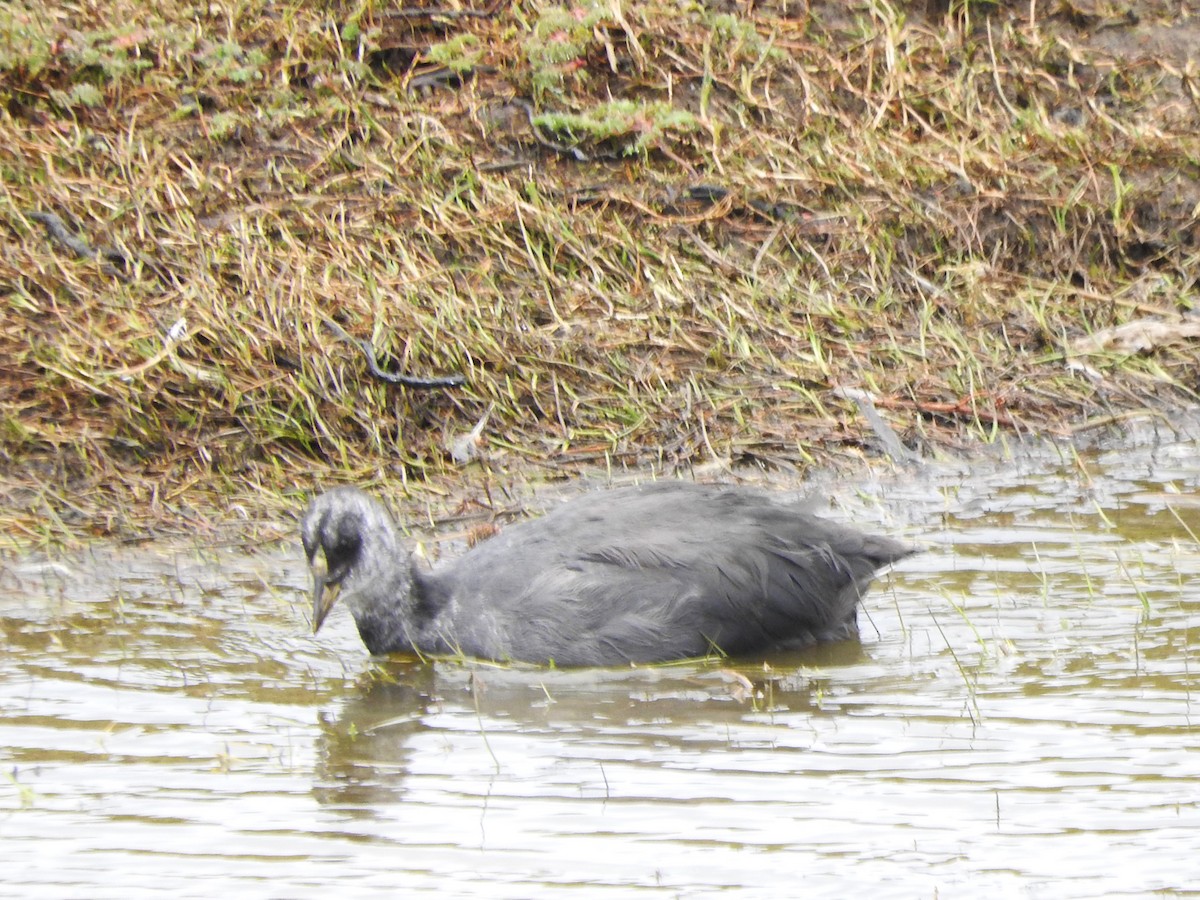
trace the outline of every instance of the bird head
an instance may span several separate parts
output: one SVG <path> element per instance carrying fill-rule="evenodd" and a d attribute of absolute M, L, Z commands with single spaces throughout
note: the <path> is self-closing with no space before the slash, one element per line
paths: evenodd
<path fill-rule="evenodd" d="M 313 576 L 313 632 L 317 633 L 344 588 L 352 579 L 364 553 L 364 543 L 379 515 L 377 504 L 356 488 L 337 488 L 315 498 L 310 504 L 301 521 L 302 544 Z"/>

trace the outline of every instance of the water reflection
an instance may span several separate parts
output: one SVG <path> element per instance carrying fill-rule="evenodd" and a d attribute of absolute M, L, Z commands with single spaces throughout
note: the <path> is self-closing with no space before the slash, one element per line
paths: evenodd
<path fill-rule="evenodd" d="M 6 559 L 0 576 L 0 753 L 0 835 L 16 864 L 0 868 L 0 885 L 19 896 L 209 896 L 217 892 L 292 897 L 450 890 L 454 896 L 741 892 L 751 896 L 805 894 L 896 896 L 1046 894 L 1061 897 L 1184 892 L 1200 881 L 1200 771 L 1193 725 L 1200 573 L 1200 454 L 1196 442 L 1148 442 L 1079 456 L 1049 451 L 867 484 L 859 494 L 836 491 L 837 514 L 922 540 L 930 551 L 905 563 L 870 596 L 861 641 L 785 658 L 614 670 L 554 671 L 409 661 L 370 664 L 346 616 L 332 620 L 318 642 L 307 635 L 304 571 L 294 548 L 246 553 L 207 548 L 100 548 L 70 560 Z"/>
<path fill-rule="evenodd" d="M 785 664 L 782 672 L 743 673 L 727 668 L 695 664 L 624 670 L 556 671 L 412 662 L 384 664 L 360 680 L 358 692 L 330 717 L 324 717 L 318 756 L 318 800 L 342 808 L 402 799 L 414 756 L 431 743 L 478 743 L 491 758 L 492 768 L 500 774 L 508 764 L 492 744 L 511 745 L 510 735 L 525 740 L 557 738 L 585 750 L 595 764 L 593 776 L 602 777 L 605 760 L 628 764 L 640 755 L 653 759 L 668 748 L 691 752 L 706 748 L 725 749 L 734 728 L 746 719 L 748 711 L 770 717 L 785 712 L 821 713 L 813 698 L 821 682 Z M 829 654 L 847 659 L 862 655 L 857 645 L 848 644 Z M 577 792 L 580 785 L 570 780 L 567 790 Z"/>

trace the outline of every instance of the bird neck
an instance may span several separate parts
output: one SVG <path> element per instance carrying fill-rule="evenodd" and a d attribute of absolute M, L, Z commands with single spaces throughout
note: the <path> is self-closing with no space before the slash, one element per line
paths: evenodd
<path fill-rule="evenodd" d="M 414 600 L 411 594 L 412 586 L 410 573 L 411 562 L 406 555 L 397 561 L 396 569 L 351 598 L 347 598 L 361 638 L 372 656 L 414 649 L 415 628 L 413 618 Z"/>
<path fill-rule="evenodd" d="M 376 655 L 413 650 L 420 627 L 419 597 L 414 593 L 413 561 L 390 522 L 381 522 L 366 531 L 367 543 L 362 549 L 362 559 L 370 562 L 362 580 L 344 599 L 352 613 L 361 637 L 369 652 Z"/>

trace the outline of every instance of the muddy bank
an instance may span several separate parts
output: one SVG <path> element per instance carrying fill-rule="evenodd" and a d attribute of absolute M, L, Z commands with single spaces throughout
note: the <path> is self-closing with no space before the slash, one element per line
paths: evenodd
<path fill-rule="evenodd" d="M 335 4 L 287 11 L 252 2 L 230 12 L 184 2 L 94 10 L 34 4 L 0 13 L 0 158 L 4 161 L 6 252 L 0 260 L 0 474 L 8 533 L 22 541 L 216 528 L 229 521 L 276 516 L 321 482 L 375 483 L 419 506 L 493 502 L 520 481 L 729 463 L 769 472 L 855 465 L 884 446 L 844 388 L 865 391 L 903 444 L 918 455 L 1034 435 L 1069 439 L 1193 405 L 1199 388 L 1196 263 L 1200 249 L 1200 105 L 1195 78 L 1200 12 L 1194 3 L 999 7 L 981 2 L 948 14 L 933 4 L 774 4 L 688 8 L 650 2 L 622 12 L 599 3 L 497 5 L 468 14 Z M 377 372 L 463 376 L 459 387 L 427 391 L 388 384 Z"/>

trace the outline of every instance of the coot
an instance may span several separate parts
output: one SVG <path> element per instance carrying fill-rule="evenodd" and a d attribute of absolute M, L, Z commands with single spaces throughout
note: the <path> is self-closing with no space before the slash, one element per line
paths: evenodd
<path fill-rule="evenodd" d="M 821 519 L 805 511 L 802 505 L 741 487 L 663 481 L 587 494 L 559 506 L 544 516 L 512 526 L 454 560 L 430 569 L 412 559 L 385 507 L 355 487 L 338 487 L 314 499 L 302 519 L 302 541 L 314 575 L 313 630 L 319 630 L 340 592 L 370 653 L 462 654 L 469 657 L 571 666 L 658 662 L 721 653 L 736 656 L 783 651 L 857 636 L 857 606 L 877 571 L 915 551 L 901 543 Z"/>

